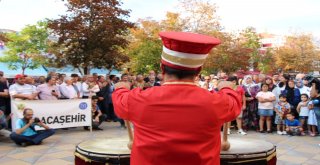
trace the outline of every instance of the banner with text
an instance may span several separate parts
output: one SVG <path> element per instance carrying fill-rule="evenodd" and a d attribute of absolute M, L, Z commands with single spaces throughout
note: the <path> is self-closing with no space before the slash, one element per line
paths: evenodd
<path fill-rule="evenodd" d="M 15 131 L 15 126 L 16 120 L 23 117 L 23 110 L 26 108 L 31 108 L 34 113 L 34 117 L 38 117 L 41 121 L 50 127 L 54 129 L 59 128 L 78 127 L 83 126 L 91 126 L 92 121 L 91 104 L 91 99 L 76 99 L 74 100 L 36 100 L 32 101 L 24 100 L 12 100 L 11 105 L 13 115 L 12 120 L 12 127 Z"/>

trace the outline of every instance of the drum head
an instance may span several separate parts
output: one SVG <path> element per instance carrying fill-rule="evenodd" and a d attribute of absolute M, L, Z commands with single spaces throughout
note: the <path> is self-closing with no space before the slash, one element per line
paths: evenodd
<path fill-rule="evenodd" d="M 77 146 L 77 150 L 79 150 L 79 149 L 83 152 L 93 153 L 97 154 L 106 155 L 130 155 L 131 151 L 128 149 L 127 145 L 129 141 L 130 140 L 124 139 L 93 139 L 91 140 L 82 142 Z"/>
<path fill-rule="evenodd" d="M 221 151 L 220 154 L 222 155 L 226 155 L 249 154 L 253 154 L 267 152 L 275 149 L 275 147 L 272 143 L 260 140 L 252 139 L 231 138 L 230 138 L 227 140 L 230 142 L 230 146 L 231 146 L 229 151 Z"/>

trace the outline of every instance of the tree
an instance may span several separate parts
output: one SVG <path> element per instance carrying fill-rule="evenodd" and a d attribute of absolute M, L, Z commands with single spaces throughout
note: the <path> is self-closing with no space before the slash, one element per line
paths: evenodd
<path fill-rule="evenodd" d="M 0 41 L 4 42 L 8 42 L 9 41 L 5 33 L 0 32 Z"/>
<path fill-rule="evenodd" d="M 259 49 L 261 46 L 259 40 L 260 42 L 260 38 L 253 27 L 247 27 L 247 28 L 243 30 L 240 34 L 240 39 L 246 49 L 250 49 L 251 50 L 249 54 L 250 58 L 250 69 L 253 70 L 257 69 L 259 63 L 261 58 L 260 59 Z"/>
<path fill-rule="evenodd" d="M 88 74 L 91 67 L 97 67 L 99 68 L 104 67 L 108 69 L 118 68 L 125 62 L 129 61 L 128 57 L 125 53 L 124 48 L 129 44 L 125 37 L 129 32 L 128 28 L 132 28 L 133 24 L 127 20 L 130 12 L 129 10 L 124 10 L 120 8 L 121 4 L 118 0 L 68 0 L 67 6 L 68 8 L 68 14 L 62 16 L 58 19 L 49 21 L 49 27 L 53 30 L 53 34 L 59 37 L 58 44 L 63 48 L 60 52 L 57 62 L 63 61 L 63 64 L 70 64 L 75 67 L 84 69 L 85 74 Z M 58 59 L 60 58 L 65 60 Z"/>
<path fill-rule="evenodd" d="M 260 49 L 259 52 L 259 58 L 258 62 L 257 67 L 261 73 L 269 73 L 277 70 L 276 65 L 274 65 L 274 50 L 271 48 L 267 48 L 263 50 Z"/>
<path fill-rule="evenodd" d="M 7 35 L 8 41 L 6 45 L 8 49 L 5 53 L 6 55 L 0 58 L 0 62 L 8 63 L 10 69 L 16 70 L 18 69 L 22 69 L 22 74 L 24 74 L 25 69 L 29 68 L 31 69 L 35 69 L 45 63 L 45 54 L 47 50 L 48 37 L 49 35 L 47 28 L 47 23 L 43 21 L 39 21 L 36 25 L 28 25 L 19 33 L 8 33 Z"/>
<path fill-rule="evenodd" d="M 246 70 L 249 65 L 249 61 L 250 57 L 249 54 L 251 50 L 244 47 L 239 38 L 232 34 L 228 33 L 217 32 L 214 36 L 215 36 L 221 40 L 221 44 L 212 50 L 209 55 L 203 67 L 204 71 L 208 73 L 214 73 L 222 70 L 223 71 L 228 73 L 237 71 L 238 70 L 243 69 L 241 70 Z"/>
<path fill-rule="evenodd" d="M 130 66 L 134 72 L 141 73 L 146 73 L 151 70 L 160 71 L 160 64 L 162 48 L 162 43 L 159 38 L 158 34 L 162 29 L 160 23 L 151 19 L 140 19 L 138 21 L 137 28 L 131 30 L 131 35 L 130 44 L 127 50 L 129 55 L 131 59 Z"/>
<path fill-rule="evenodd" d="M 205 0 L 180 0 L 180 4 L 181 8 L 179 13 L 180 17 L 180 22 L 183 31 L 187 31 L 204 34 L 209 34 L 213 32 L 220 31 L 222 28 L 219 21 L 219 18 L 216 13 L 217 8 L 215 4 Z"/>
<path fill-rule="evenodd" d="M 162 44 L 159 35 L 159 31 L 186 31 L 205 34 L 211 35 L 215 33 L 221 29 L 218 19 L 216 15 L 216 8 L 215 4 L 210 3 L 206 1 L 198 0 L 182 0 L 180 2 L 181 10 L 177 13 L 171 12 L 167 12 L 165 20 L 159 21 L 155 21 L 150 18 L 144 19 L 139 20 L 135 29 L 131 29 L 130 45 L 127 49 L 132 61 L 128 65 L 135 71 L 141 73 L 145 73 L 150 70 L 160 71 L 160 64 L 162 48 Z"/>
<path fill-rule="evenodd" d="M 275 50 L 275 57 L 277 66 L 281 68 L 285 71 L 293 71 L 308 72 L 313 70 L 314 68 L 313 63 L 314 61 L 318 61 L 320 60 L 319 55 L 319 51 L 317 51 L 317 48 L 313 41 L 313 36 L 310 34 L 306 34 L 300 33 L 302 34 L 295 34 L 286 37 L 286 41 L 284 45 L 280 47 Z"/>

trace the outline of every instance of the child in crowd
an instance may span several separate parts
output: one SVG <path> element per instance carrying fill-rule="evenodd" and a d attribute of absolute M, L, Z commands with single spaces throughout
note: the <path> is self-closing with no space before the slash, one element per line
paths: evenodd
<path fill-rule="evenodd" d="M 277 134 L 281 135 L 285 135 L 287 134 L 285 130 L 285 124 L 286 114 L 287 114 L 291 112 L 290 108 L 291 106 L 287 101 L 287 99 L 285 95 L 281 94 L 279 96 L 279 102 L 276 103 L 274 109 L 275 113 L 276 111 L 275 123 L 277 126 Z"/>
<path fill-rule="evenodd" d="M 304 126 L 307 120 L 308 120 L 309 112 L 308 104 L 309 100 L 308 102 L 309 96 L 306 94 L 301 94 L 301 99 L 302 101 L 298 104 L 297 109 L 298 114 L 299 112 L 299 118 L 302 128 L 304 128 Z"/>
<path fill-rule="evenodd" d="M 289 113 L 286 115 L 286 119 L 287 118 L 285 122 L 286 128 L 286 132 L 290 135 L 305 135 L 304 131 L 303 133 L 303 128 L 301 126 L 301 122 L 300 124 L 299 120 L 295 119 L 295 117 L 293 113 Z"/>
<path fill-rule="evenodd" d="M 271 125 L 272 121 L 271 118 L 273 115 L 273 100 L 274 102 L 276 100 L 275 96 L 272 92 L 268 91 L 269 87 L 269 85 L 264 83 L 261 85 L 261 89 L 262 89 L 256 96 L 259 102 L 258 107 L 258 114 L 260 115 L 259 126 L 260 129 L 259 132 L 262 133 L 264 132 L 264 124 L 266 120 L 267 128 L 267 133 L 272 133 L 271 129 Z"/>
<path fill-rule="evenodd" d="M 317 122 L 314 110 L 313 111 L 313 106 L 314 106 L 312 101 L 310 101 L 308 105 L 309 110 L 308 119 L 308 125 L 309 135 L 314 137 L 316 134 L 316 130 Z"/>

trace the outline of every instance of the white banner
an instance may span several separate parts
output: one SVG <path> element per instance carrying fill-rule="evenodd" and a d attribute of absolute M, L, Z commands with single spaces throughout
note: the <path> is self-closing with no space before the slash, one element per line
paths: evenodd
<path fill-rule="evenodd" d="M 34 117 L 38 117 L 40 120 L 51 128 L 63 128 L 74 127 L 87 126 L 91 126 L 92 121 L 91 104 L 91 99 L 75 99 L 73 100 L 35 100 L 31 101 L 25 100 L 12 100 L 11 105 L 13 115 L 12 122 L 12 129 L 15 130 L 15 126 L 16 120 L 23 117 L 23 110 L 26 108 L 31 108 L 34 113 Z"/>

